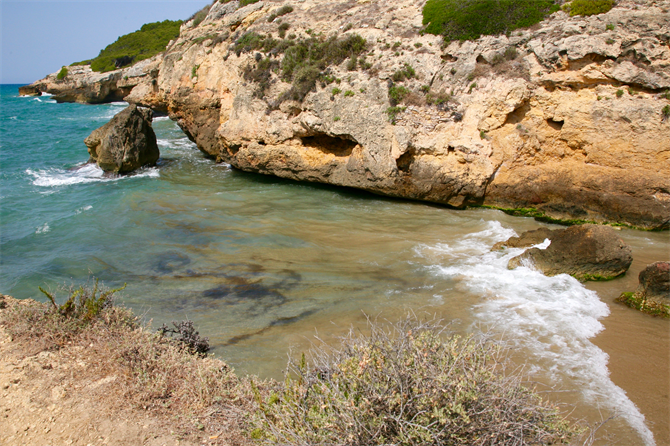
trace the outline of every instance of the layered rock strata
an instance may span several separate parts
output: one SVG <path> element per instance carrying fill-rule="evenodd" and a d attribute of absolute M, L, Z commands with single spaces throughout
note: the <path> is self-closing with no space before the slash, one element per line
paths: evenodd
<path fill-rule="evenodd" d="M 97 74 L 73 66 L 64 80 L 57 82 L 55 73 L 32 85 L 55 94 L 56 100 L 100 101 L 118 97 L 167 112 L 206 155 L 242 170 L 289 178 L 358 188 L 381 194 L 441 203 L 455 207 L 482 205 L 504 208 L 533 208 L 535 213 L 558 219 L 622 223 L 647 228 L 669 228 L 670 217 L 670 120 L 664 111 L 670 103 L 669 1 L 621 0 L 609 13 L 588 17 L 571 17 L 559 11 L 533 28 L 444 46 L 441 36 L 422 35 L 422 0 L 402 0 L 390 3 L 379 0 L 339 1 L 304 0 L 299 2 L 263 1 L 240 8 L 238 2 L 214 3 L 202 23 L 187 22 L 162 56 L 111 73 Z M 249 32 L 286 41 L 358 34 L 366 39 L 365 63 L 350 71 L 351 61 L 327 68 L 316 85 L 301 101 L 280 99 L 291 87 L 278 70 L 267 70 L 261 95 L 257 81 L 246 76 L 263 58 L 280 64 L 285 55 L 275 50 L 242 50 L 234 45 Z M 389 87 L 399 85 L 409 91 L 395 110 Z M 293 6 L 293 12 L 268 20 L 283 5 Z M 415 74 L 399 82 L 396 74 L 409 66 Z"/>

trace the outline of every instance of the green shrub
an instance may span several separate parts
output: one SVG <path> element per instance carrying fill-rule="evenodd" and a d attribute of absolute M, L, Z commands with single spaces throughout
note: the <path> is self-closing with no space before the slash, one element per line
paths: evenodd
<path fill-rule="evenodd" d="M 277 385 L 273 393 L 264 398 L 256 391 L 258 409 L 254 425 L 256 435 L 270 444 L 426 445 L 435 444 L 458 446 L 520 445 L 524 444 L 543 445 L 564 443 L 576 432 L 551 404 L 544 402 L 537 393 L 523 385 L 523 377 L 513 372 L 501 346 L 484 337 L 461 337 L 445 334 L 447 327 L 437 320 L 421 321 L 409 317 L 395 324 L 370 324 L 370 336 L 359 335 L 352 329 L 338 347 L 318 346 L 310 350 L 310 361 L 303 355 L 299 362 L 289 361 L 287 377 L 283 385 Z"/>
<path fill-rule="evenodd" d="M 164 20 L 166 21 L 146 24 L 141 27 L 138 31 L 119 37 L 116 42 L 112 43 L 102 50 L 96 58 L 91 60 L 91 70 L 99 72 L 104 72 L 116 69 L 115 60 L 125 57 L 129 58 L 136 62 L 147 59 L 165 50 L 166 46 L 170 40 L 174 39 L 179 36 L 179 31 L 182 21 L 176 21 Z"/>
<path fill-rule="evenodd" d="M 670 118 L 670 105 L 665 105 L 662 110 L 662 115 L 664 120 Z"/>
<path fill-rule="evenodd" d="M 193 22 L 191 26 L 193 28 L 197 27 L 207 16 L 211 7 L 211 5 L 207 5 L 195 13 L 188 19 L 187 18 L 187 22 L 193 20 Z"/>
<path fill-rule="evenodd" d="M 280 77 L 285 81 L 292 84 L 291 89 L 278 98 L 274 105 L 275 106 L 287 99 L 302 101 L 307 94 L 315 88 L 317 82 L 320 78 L 324 84 L 332 82 L 331 76 L 327 73 L 327 68 L 332 65 L 339 65 L 347 59 L 355 59 L 365 51 L 368 43 L 358 34 L 349 34 L 342 38 L 338 38 L 334 35 L 328 38 L 312 37 L 306 39 L 294 40 L 289 39 L 279 41 L 269 36 L 264 36 L 254 32 L 247 32 L 235 41 L 233 49 L 238 55 L 242 53 L 257 50 L 272 54 L 283 54 L 279 68 Z M 334 79 L 338 84 L 340 79 Z"/>
<path fill-rule="evenodd" d="M 75 62 L 69 65 L 74 66 L 82 66 L 91 65 L 92 59 L 88 59 L 88 60 L 81 61 L 79 62 Z"/>
<path fill-rule="evenodd" d="M 403 68 L 393 73 L 391 77 L 394 82 L 401 82 L 407 79 L 410 79 L 416 76 L 416 73 L 412 66 L 407 63 L 405 63 Z"/>
<path fill-rule="evenodd" d="M 614 0 L 573 0 L 562 7 L 569 12 L 570 16 L 580 15 L 583 16 L 587 16 L 599 14 L 607 12 L 614 6 Z"/>
<path fill-rule="evenodd" d="M 256 3 L 260 0 L 240 0 L 239 4 L 240 8 L 246 6 L 250 4 Z"/>
<path fill-rule="evenodd" d="M 389 96 L 391 104 L 394 105 L 401 103 L 410 92 L 410 90 L 400 85 L 395 85 L 389 88 Z"/>
<path fill-rule="evenodd" d="M 615 29 L 615 25 L 612 23 L 608 23 L 606 26 L 606 30 L 613 30 Z"/>
<path fill-rule="evenodd" d="M 51 304 L 51 310 L 63 317 L 67 318 L 78 319 L 85 322 L 89 322 L 99 317 L 105 309 L 111 307 L 113 301 L 112 298 L 115 293 L 125 289 L 126 285 L 120 288 L 114 289 L 104 289 L 99 287 L 99 282 L 96 278 L 95 284 L 93 288 L 82 286 L 76 288 L 72 287 L 69 290 L 69 296 L 65 303 L 59 305 L 56 301 L 54 294 L 45 290 L 41 287 L 38 288 L 48 299 Z"/>
<path fill-rule="evenodd" d="M 618 89 L 616 93 L 616 96 L 619 98 L 623 96 L 624 92 L 622 89 Z"/>
<path fill-rule="evenodd" d="M 406 110 L 406 107 L 394 106 L 392 106 L 387 108 L 386 113 L 390 121 L 394 126 L 396 122 L 397 115 Z"/>
<path fill-rule="evenodd" d="M 68 74 L 68 70 L 67 67 L 63 66 L 56 76 L 57 78 L 57 80 L 61 80 L 65 78 Z"/>
<path fill-rule="evenodd" d="M 273 12 L 268 18 L 267 22 L 273 22 L 276 18 L 287 14 L 293 12 L 293 7 L 289 5 L 286 5 L 282 7 Z"/>
<path fill-rule="evenodd" d="M 552 0 L 428 0 L 423 9 L 423 23 L 426 27 L 425 31 L 432 34 L 444 36 L 445 40 L 473 40 L 483 35 L 494 35 L 507 33 L 519 28 L 529 27 L 543 20 L 545 16 L 560 9 Z"/>
<path fill-rule="evenodd" d="M 283 39 L 285 37 L 286 33 L 286 31 L 290 28 L 290 24 L 285 22 L 280 25 L 279 25 L 278 29 L 279 37 Z"/>
<path fill-rule="evenodd" d="M 344 92 L 344 97 L 351 97 L 355 95 L 355 94 L 352 90 L 348 90 Z"/>
<path fill-rule="evenodd" d="M 335 116 L 333 119 L 334 122 L 337 122 L 341 120 L 342 119 L 338 116 Z"/>
<path fill-rule="evenodd" d="M 336 87 L 331 90 L 331 94 L 334 96 L 339 94 L 343 91 L 342 90 Z"/>

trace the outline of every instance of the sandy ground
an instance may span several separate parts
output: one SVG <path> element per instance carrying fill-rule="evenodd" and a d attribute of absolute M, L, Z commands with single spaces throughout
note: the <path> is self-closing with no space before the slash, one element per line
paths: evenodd
<path fill-rule="evenodd" d="M 4 446 L 121 445 L 174 446 L 179 445 L 188 446 L 210 443 L 210 438 L 180 440 L 179 434 L 170 429 L 170 420 L 155 418 L 140 410 L 114 408 L 115 395 L 111 394 L 116 376 L 92 376 L 86 371 L 91 369 L 85 349 L 81 347 L 64 348 L 56 352 L 43 352 L 33 355 L 22 350 L 12 343 L 6 332 L 0 328 L 0 444 Z"/>

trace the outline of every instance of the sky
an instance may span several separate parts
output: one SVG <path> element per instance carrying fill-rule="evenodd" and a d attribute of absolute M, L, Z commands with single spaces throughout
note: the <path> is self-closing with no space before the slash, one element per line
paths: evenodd
<path fill-rule="evenodd" d="M 118 0 L 75 0 L 71 1 L 53 0 L 0 0 L 0 84 L 29 84 L 59 70 L 64 65 L 96 57 L 101 50 L 122 35 L 138 30 L 143 24 L 157 21 L 186 19 L 212 0 L 144 0 L 140 1 Z"/>

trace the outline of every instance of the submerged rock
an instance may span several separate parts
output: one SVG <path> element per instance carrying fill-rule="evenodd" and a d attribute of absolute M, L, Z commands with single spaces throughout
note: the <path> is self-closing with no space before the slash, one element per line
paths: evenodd
<path fill-rule="evenodd" d="M 512 269 L 530 262 L 539 270 L 549 276 L 557 275 L 562 273 L 569 274 L 582 281 L 593 280 L 608 280 L 624 274 L 630 266 L 632 259 L 631 249 L 626 245 L 611 227 L 588 224 L 578 226 L 572 226 L 566 229 L 551 231 L 548 237 L 552 242 L 547 249 L 532 248 L 520 255 L 511 259 L 508 264 L 508 268 Z M 524 238 L 524 233 L 520 238 Z"/>
<path fill-rule="evenodd" d="M 143 166 L 155 164 L 160 155 L 155 134 L 152 127 L 153 112 L 149 109 L 139 108 L 135 105 L 130 105 L 111 119 L 108 123 L 95 130 L 84 141 L 88 149 L 92 161 L 95 161 L 100 168 L 107 172 L 128 173 Z"/>

